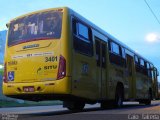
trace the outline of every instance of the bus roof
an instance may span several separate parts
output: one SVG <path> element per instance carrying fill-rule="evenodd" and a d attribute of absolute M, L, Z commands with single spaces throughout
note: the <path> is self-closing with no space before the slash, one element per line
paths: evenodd
<path fill-rule="evenodd" d="M 45 12 L 53 10 L 57 10 L 70 9 L 67 7 L 59 7 L 55 8 L 50 8 L 36 11 L 27 13 L 20 16 L 14 18 L 9 21 L 11 22 L 20 18 L 31 15 L 42 12 Z"/>

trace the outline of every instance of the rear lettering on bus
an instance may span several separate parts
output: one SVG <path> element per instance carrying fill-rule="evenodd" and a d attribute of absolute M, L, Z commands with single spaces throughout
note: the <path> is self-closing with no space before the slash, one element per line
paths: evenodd
<path fill-rule="evenodd" d="M 49 57 L 45 57 L 45 62 L 53 62 L 57 61 L 57 56 L 53 56 Z"/>
<path fill-rule="evenodd" d="M 57 68 L 57 65 L 53 65 L 49 66 L 44 66 L 44 70 L 55 69 Z"/>

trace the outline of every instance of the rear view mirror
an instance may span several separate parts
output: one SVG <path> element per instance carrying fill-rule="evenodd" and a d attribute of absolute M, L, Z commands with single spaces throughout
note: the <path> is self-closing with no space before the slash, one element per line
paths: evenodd
<path fill-rule="evenodd" d="M 6 25 L 7 29 L 9 26 L 8 22 Z"/>

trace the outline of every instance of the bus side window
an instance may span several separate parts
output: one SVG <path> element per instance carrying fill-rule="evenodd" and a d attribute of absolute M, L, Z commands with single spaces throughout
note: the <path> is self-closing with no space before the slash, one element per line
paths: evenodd
<path fill-rule="evenodd" d="M 90 42 L 89 35 L 89 28 L 86 26 L 80 23 L 77 23 L 77 35 L 83 39 L 81 40 L 87 41 L 85 42 Z"/>
<path fill-rule="evenodd" d="M 109 52 L 110 56 L 109 54 L 110 62 L 120 66 L 123 67 L 127 66 L 126 65 L 126 59 L 124 58 L 125 54 L 124 52 L 124 48 L 121 47 L 121 46 L 114 42 L 110 41 L 109 44 L 110 54 Z"/>
<path fill-rule="evenodd" d="M 141 67 L 144 67 L 144 60 L 142 59 L 140 59 L 140 63 Z"/>
<path fill-rule="evenodd" d="M 135 60 L 135 64 L 136 72 L 142 73 L 141 72 L 140 59 L 136 54 L 134 58 Z"/>
<path fill-rule="evenodd" d="M 147 62 L 143 59 L 142 58 L 138 58 L 138 61 L 135 59 L 136 60 L 135 63 L 136 63 L 136 71 L 144 75 L 146 75 L 147 76 L 148 75 L 148 72 L 147 72 L 149 70 L 147 69 Z M 139 62 L 137 63 L 137 62 Z"/>
<path fill-rule="evenodd" d="M 140 65 L 141 73 L 144 74 L 145 74 L 145 63 L 143 59 L 141 57 L 140 61 Z"/>
<path fill-rule="evenodd" d="M 146 71 L 148 71 L 147 67 L 147 63 L 148 62 L 144 61 L 144 75 L 148 76 L 148 72 Z"/>
<path fill-rule="evenodd" d="M 121 47 L 121 55 L 122 53 L 121 57 L 122 55 L 122 60 L 123 66 L 127 67 L 126 66 L 126 57 L 125 48 Z"/>
<path fill-rule="evenodd" d="M 83 23 L 73 18 L 72 21 L 72 25 L 73 39 L 73 43 L 75 51 L 88 56 L 93 56 L 93 45 L 92 36 L 92 32 L 91 28 L 86 25 L 84 24 L 86 23 Z"/>
<path fill-rule="evenodd" d="M 151 73 L 151 69 L 149 63 L 147 61 L 146 67 L 147 65 L 147 69 L 148 77 L 152 78 Z"/>
<path fill-rule="evenodd" d="M 120 55 L 120 52 L 119 45 L 113 42 L 112 42 L 111 46 L 112 52 L 118 55 Z"/>
<path fill-rule="evenodd" d="M 153 72 L 153 66 L 154 65 L 150 64 L 151 71 L 151 75 L 152 81 L 154 79 Z"/>
<path fill-rule="evenodd" d="M 125 60 L 126 55 L 125 52 L 125 50 L 122 46 L 121 52 L 122 50 L 122 56 Z"/>
<path fill-rule="evenodd" d="M 139 60 L 138 56 L 135 55 L 135 63 L 138 64 L 139 64 Z"/>

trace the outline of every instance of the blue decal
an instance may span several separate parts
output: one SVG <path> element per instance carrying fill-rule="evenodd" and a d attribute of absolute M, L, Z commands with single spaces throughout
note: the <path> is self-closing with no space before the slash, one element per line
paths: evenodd
<path fill-rule="evenodd" d="M 14 81 L 14 71 L 10 71 L 9 73 L 8 71 L 8 81 Z"/>

